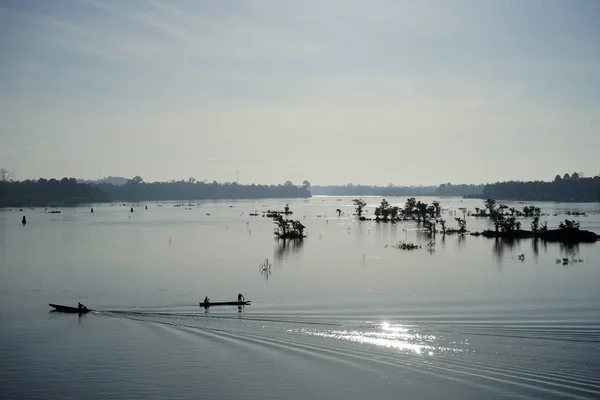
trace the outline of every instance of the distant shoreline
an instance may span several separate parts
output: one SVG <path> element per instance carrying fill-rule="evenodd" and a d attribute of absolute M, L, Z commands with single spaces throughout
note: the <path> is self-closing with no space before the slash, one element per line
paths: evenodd
<path fill-rule="evenodd" d="M 559 197 L 547 198 L 525 197 L 494 197 L 495 200 L 507 201 L 518 202 L 553 202 L 576 203 L 600 203 L 600 199 L 574 198 L 565 198 Z M 485 200 L 490 197 L 482 195 L 465 195 L 461 198 L 470 199 Z"/>
<path fill-rule="evenodd" d="M 186 180 L 163 182 L 146 182 L 139 176 L 127 180 L 123 178 L 110 178 L 115 182 L 126 182 L 119 184 L 100 181 L 86 183 L 78 182 L 75 178 L 26 180 L 22 181 L 0 181 L 0 207 L 65 206 L 80 204 L 101 203 L 111 201 L 137 202 L 222 200 L 280 198 L 309 198 L 315 195 L 342 196 L 373 196 L 392 197 L 437 196 L 441 197 L 452 196 L 474 199 L 490 199 L 535 202 L 548 202 L 593 203 L 600 202 L 600 175 L 588 178 L 574 174 L 557 175 L 553 181 L 511 181 L 475 185 L 471 184 L 454 184 L 448 183 L 437 186 L 404 186 L 336 185 L 320 185 L 312 186 L 307 180 L 300 185 L 295 185 L 290 181 L 277 185 L 238 184 L 237 182 L 216 182 L 196 181 L 193 177 Z"/>

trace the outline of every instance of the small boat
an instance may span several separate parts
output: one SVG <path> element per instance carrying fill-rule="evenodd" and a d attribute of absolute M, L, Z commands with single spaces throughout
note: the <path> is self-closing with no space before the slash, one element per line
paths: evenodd
<path fill-rule="evenodd" d="M 84 314 L 90 312 L 91 310 L 86 307 L 81 310 L 77 307 L 75 307 L 60 305 L 49 303 L 49 307 L 50 306 L 54 308 L 53 312 L 75 313 Z"/>
<path fill-rule="evenodd" d="M 241 301 L 219 302 L 200 302 L 199 305 L 201 307 L 206 308 L 214 306 L 237 306 L 241 307 L 242 306 L 251 305 L 251 301 L 249 300 L 243 300 L 245 301 Z"/>

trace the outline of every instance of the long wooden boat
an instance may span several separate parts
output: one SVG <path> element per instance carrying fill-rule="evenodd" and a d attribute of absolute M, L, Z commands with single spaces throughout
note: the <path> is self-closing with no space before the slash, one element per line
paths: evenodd
<path fill-rule="evenodd" d="M 53 307 L 55 309 L 50 311 L 53 311 L 67 313 L 77 313 L 84 314 L 93 311 L 87 308 L 85 308 L 81 310 L 77 307 L 75 307 L 60 305 L 49 303 L 49 306 Z"/>
<path fill-rule="evenodd" d="M 243 300 L 245 301 L 240 301 L 220 302 L 200 302 L 199 305 L 201 307 L 206 308 L 214 306 L 242 306 L 251 305 L 251 301 L 249 300 Z"/>

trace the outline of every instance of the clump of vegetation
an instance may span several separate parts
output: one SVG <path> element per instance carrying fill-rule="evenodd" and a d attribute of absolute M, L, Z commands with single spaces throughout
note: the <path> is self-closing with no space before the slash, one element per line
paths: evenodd
<path fill-rule="evenodd" d="M 440 225 L 442 234 L 444 234 L 445 235 L 447 231 L 446 225 L 446 221 L 444 219 L 440 218 L 439 217 L 436 221 L 436 223 Z"/>
<path fill-rule="evenodd" d="M 361 199 L 353 199 L 353 201 L 357 215 L 359 216 L 359 220 L 360 219 L 364 218 L 362 216 L 364 207 L 366 207 L 366 202 Z"/>
<path fill-rule="evenodd" d="M 580 226 L 580 223 L 573 220 L 571 220 L 565 219 L 564 224 L 562 221 L 559 225 L 559 229 L 566 230 L 579 230 Z"/>
<path fill-rule="evenodd" d="M 270 275 L 271 275 L 271 268 L 272 264 L 270 263 L 268 258 L 266 258 L 263 262 L 259 264 L 259 271 L 263 276 L 266 280 L 268 280 Z"/>
<path fill-rule="evenodd" d="M 466 218 L 462 218 L 456 217 L 455 219 L 457 222 L 459 227 L 458 229 L 458 233 L 465 233 L 467 232 L 466 227 Z"/>
<path fill-rule="evenodd" d="M 405 242 L 402 241 L 397 244 L 394 247 L 401 250 L 414 250 L 421 249 L 421 245 L 413 244 L 415 243 Z"/>
<path fill-rule="evenodd" d="M 305 226 L 298 220 L 284 219 L 282 215 L 275 215 L 273 219 L 276 226 L 274 233 L 277 239 L 294 239 L 301 240 L 305 237 L 304 232 Z"/>
<path fill-rule="evenodd" d="M 489 215 L 494 225 L 494 231 L 487 230 L 480 233 L 484 237 L 515 239 L 526 238 L 538 238 L 547 241 L 556 241 L 566 243 L 591 242 L 596 242 L 600 236 L 593 232 L 580 230 L 580 223 L 576 221 L 565 219 L 565 221 L 560 223 L 558 229 L 549 230 L 546 221 L 540 225 L 541 208 L 533 206 L 525 206 L 522 213 L 513 208 L 509 208 L 505 205 L 500 205 L 496 208 L 496 201 L 488 198 L 485 202 L 485 208 L 489 211 Z M 531 224 L 531 231 L 521 229 L 521 222 L 516 219 L 516 216 L 533 217 Z M 511 213 L 504 213 L 507 208 Z"/>
<path fill-rule="evenodd" d="M 539 207 L 529 206 L 525 206 L 523 209 L 523 216 L 528 217 L 539 217 L 541 214 L 541 210 Z"/>
<path fill-rule="evenodd" d="M 406 201 L 403 207 L 392 205 L 384 198 L 374 211 L 376 222 L 416 221 L 428 235 L 436 236 L 438 225 L 442 234 L 458 234 L 463 235 L 469 233 L 467 229 L 467 216 L 489 217 L 493 223 L 494 229 L 481 232 L 471 232 L 470 235 L 497 238 L 517 239 L 526 238 L 537 238 L 547 241 L 558 241 L 566 243 L 587 242 L 596 242 L 600 236 L 592 232 L 579 230 L 579 222 L 566 220 L 560 225 L 559 229 L 549 230 L 546 221 L 540 223 L 541 212 L 540 208 L 532 205 L 524 207 L 522 212 L 514 207 L 510 207 L 504 204 L 497 204 L 495 200 L 490 198 L 484 201 L 484 208 L 476 207 L 473 214 L 463 206 L 454 211 L 449 211 L 459 226 L 455 228 L 449 228 L 445 220 L 441 216 L 441 206 L 437 200 L 430 205 L 410 197 Z M 362 215 L 366 202 L 360 199 L 353 200 L 359 220 L 367 220 Z M 533 218 L 530 231 L 521 229 L 522 223 L 520 217 Z M 583 213 L 572 213 L 569 215 L 583 215 Z M 462 217 L 457 216 L 457 211 L 461 211 Z"/>
<path fill-rule="evenodd" d="M 377 222 L 381 219 L 385 222 L 390 220 L 395 221 L 398 219 L 399 207 L 397 206 L 391 206 L 387 200 L 383 199 L 380 205 L 375 208 L 375 214 Z"/>
<path fill-rule="evenodd" d="M 431 235 L 435 235 L 437 231 L 436 226 L 436 221 L 427 220 L 423 222 L 423 227 L 426 233 L 430 234 Z"/>
<path fill-rule="evenodd" d="M 267 257 L 263 262 L 259 264 L 259 270 L 261 271 L 265 271 L 270 270 L 272 265 Z"/>

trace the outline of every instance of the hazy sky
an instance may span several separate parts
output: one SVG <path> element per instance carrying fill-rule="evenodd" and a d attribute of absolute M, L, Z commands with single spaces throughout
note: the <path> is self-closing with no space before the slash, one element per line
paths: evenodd
<path fill-rule="evenodd" d="M 551 179 L 558 173 L 580 171 L 592 176 L 600 172 L 600 0 L 382 1 L 252 1 L 0 0 L 0 166 L 14 171 L 17 179 L 71 176 L 81 178 L 142 175 L 146 181 L 194 178 L 233 182 L 239 169 L 239 183 L 301 183 L 305 178 L 313 184 L 399 184 L 480 183 L 514 179 Z"/>

